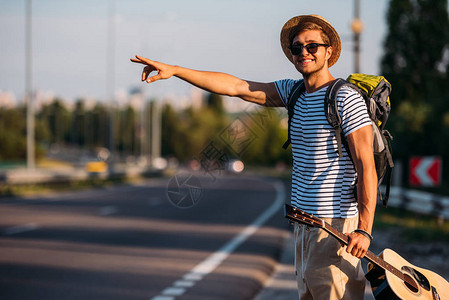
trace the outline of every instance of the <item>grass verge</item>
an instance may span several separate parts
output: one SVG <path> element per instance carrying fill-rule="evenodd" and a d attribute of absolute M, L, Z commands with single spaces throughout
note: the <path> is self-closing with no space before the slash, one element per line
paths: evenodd
<path fill-rule="evenodd" d="M 399 208 L 377 206 L 374 223 L 374 228 L 378 229 L 401 228 L 401 236 L 399 238 L 404 241 L 434 242 L 437 241 L 449 242 L 449 220 L 444 220 L 435 216 L 426 215 L 412 212 Z"/>

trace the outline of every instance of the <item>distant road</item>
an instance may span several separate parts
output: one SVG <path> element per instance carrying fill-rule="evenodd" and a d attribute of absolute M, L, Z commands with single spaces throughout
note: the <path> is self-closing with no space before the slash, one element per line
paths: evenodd
<path fill-rule="evenodd" d="M 256 294 L 276 263 L 288 226 L 280 208 L 289 193 L 281 183 L 270 179 L 237 177 L 218 178 L 214 181 L 206 177 L 191 177 L 187 174 L 170 179 L 154 179 L 138 184 L 76 192 L 68 192 L 37 198 L 0 199 L 0 300 L 19 299 L 109 299 L 183 300 L 188 299 L 250 299 Z"/>

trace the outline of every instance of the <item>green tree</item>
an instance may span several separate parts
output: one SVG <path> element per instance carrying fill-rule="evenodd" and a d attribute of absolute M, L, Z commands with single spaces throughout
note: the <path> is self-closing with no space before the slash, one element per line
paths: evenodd
<path fill-rule="evenodd" d="M 388 32 L 384 45 L 384 54 L 381 64 L 382 74 L 392 83 L 392 113 L 389 119 L 387 126 L 394 136 L 393 146 L 395 158 L 406 162 L 410 155 L 441 155 L 444 159 L 446 168 L 445 173 L 449 172 L 449 147 L 447 143 L 449 123 L 449 109 L 447 105 L 449 88 L 448 82 L 449 76 L 448 68 L 449 62 L 449 22 L 447 0 L 391 0 L 387 16 Z"/>
<path fill-rule="evenodd" d="M 175 152 L 176 142 L 175 136 L 179 130 L 179 124 L 177 121 L 178 117 L 177 113 L 170 104 L 165 104 L 162 109 L 162 124 L 161 133 L 162 137 L 161 146 L 162 156 L 175 156 Z"/>
<path fill-rule="evenodd" d="M 118 134 L 118 149 L 124 154 L 128 155 L 132 155 L 137 154 L 137 150 L 139 149 L 139 145 L 137 145 L 137 141 L 136 137 L 138 125 L 138 116 L 136 110 L 129 104 L 124 110 L 120 111 L 120 118 L 117 123 L 116 126 Z"/>
<path fill-rule="evenodd" d="M 105 105 L 101 103 L 97 103 L 93 109 L 89 113 L 89 120 L 90 120 L 89 124 L 91 128 L 91 136 L 92 146 L 97 147 L 107 147 L 109 140 L 108 141 L 109 133 L 109 114 L 108 109 Z"/>
<path fill-rule="evenodd" d="M 205 105 L 198 109 L 191 107 L 183 110 L 177 111 L 170 105 L 165 105 L 162 110 L 162 155 L 167 156 L 173 156 L 183 161 L 200 157 L 201 153 L 210 142 L 217 142 L 217 138 L 219 134 L 229 122 L 229 117 L 226 113 L 223 107 L 222 96 L 214 94 L 207 94 L 204 100 Z"/>
<path fill-rule="evenodd" d="M 217 115 L 219 115 L 223 116 L 225 113 L 224 107 L 223 104 L 223 97 L 220 95 L 213 93 L 209 93 L 206 97 L 206 101 L 207 107 L 208 107 L 217 113 Z"/>
<path fill-rule="evenodd" d="M 445 56 L 449 40 L 449 21 L 447 7 L 447 0 L 391 0 L 387 15 L 388 31 L 384 46 L 384 55 L 382 61 L 382 72 L 391 83 L 393 88 L 392 95 L 397 106 L 405 101 L 414 103 L 429 102 L 447 92 L 447 62 Z"/>
<path fill-rule="evenodd" d="M 85 105 L 83 100 L 77 100 L 74 110 L 72 111 L 71 126 L 71 134 L 70 138 L 73 145 L 83 146 L 85 145 L 86 137 L 86 114 Z"/>
<path fill-rule="evenodd" d="M 44 123 L 40 126 L 45 126 L 48 131 L 48 135 L 46 135 L 40 139 L 38 138 L 41 142 L 52 143 L 56 143 L 63 144 L 69 142 L 70 129 L 71 123 L 71 114 L 61 99 L 56 98 L 50 103 L 42 106 L 41 110 L 37 113 L 37 119 Z"/>
<path fill-rule="evenodd" d="M 1 107 L 0 110 L 0 161 L 17 160 L 25 160 L 26 156 L 26 117 L 25 119 L 26 112 L 25 107 L 7 108 Z"/>
<path fill-rule="evenodd" d="M 286 140 L 288 135 L 287 130 L 283 124 L 284 116 L 279 114 L 279 110 L 271 108 L 258 108 L 248 119 L 251 129 L 256 135 L 254 142 L 250 144 L 247 150 L 243 153 L 242 158 L 245 162 L 255 164 L 272 165 L 280 161 L 290 164 L 292 159 L 290 150 L 284 150 L 282 146 Z"/>

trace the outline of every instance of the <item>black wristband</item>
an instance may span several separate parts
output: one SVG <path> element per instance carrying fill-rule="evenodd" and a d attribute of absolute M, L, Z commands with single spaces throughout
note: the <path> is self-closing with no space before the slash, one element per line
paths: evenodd
<path fill-rule="evenodd" d="M 355 231 L 354 229 L 354 232 L 359 233 L 363 235 L 372 241 L 373 240 L 373 236 L 369 234 L 369 233 L 364 230 L 360 229 L 356 229 Z"/>

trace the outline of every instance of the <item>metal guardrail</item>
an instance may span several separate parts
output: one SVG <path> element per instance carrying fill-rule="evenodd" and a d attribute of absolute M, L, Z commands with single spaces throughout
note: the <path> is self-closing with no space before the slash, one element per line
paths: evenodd
<path fill-rule="evenodd" d="M 76 180 L 85 180 L 91 178 L 107 178 L 117 176 L 132 176 L 151 173 L 155 174 L 158 170 L 138 167 L 122 167 L 120 168 L 114 168 L 114 171 L 111 170 L 97 173 L 90 172 L 86 169 L 58 170 L 34 169 L 35 170 L 18 169 L 0 173 L 0 183 L 13 184 L 33 184 L 53 182 L 60 182 Z M 408 189 L 404 189 L 399 187 L 391 187 L 390 196 L 388 206 L 397 207 L 411 211 L 435 216 L 449 221 L 449 197 L 422 191 Z"/>
<path fill-rule="evenodd" d="M 161 171 L 147 167 L 127 166 L 116 167 L 107 169 L 102 166 L 101 170 L 96 166 L 88 166 L 85 168 L 61 169 L 27 169 L 25 168 L 9 170 L 0 172 L 0 184 L 11 184 L 13 185 L 51 183 L 66 182 L 84 180 L 95 178 L 104 179 L 118 177 L 129 177 L 141 175 L 147 175 L 156 174 Z"/>
<path fill-rule="evenodd" d="M 443 219 L 449 219 L 449 197 L 422 191 L 405 189 L 397 187 L 391 187 L 390 196 L 388 204 L 389 206 L 398 207 L 415 212 L 432 215 L 436 216 Z"/>

